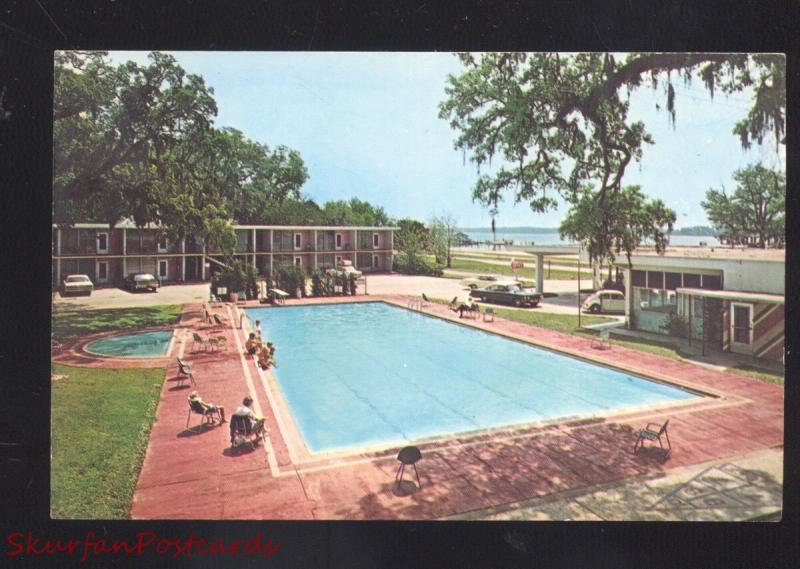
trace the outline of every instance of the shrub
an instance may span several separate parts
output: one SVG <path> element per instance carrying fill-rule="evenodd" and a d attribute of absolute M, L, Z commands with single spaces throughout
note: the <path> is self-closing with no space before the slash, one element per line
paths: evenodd
<path fill-rule="evenodd" d="M 357 291 L 357 279 L 355 274 L 354 273 L 350 273 L 348 278 L 349 282 L 349 286 L 350 292 L 351 295 L 355 296 Z"/>
<path fill-rule="evenodd" d="M 322 273 L 318 269 L 314 269 L 311 275 L 312 289 L 311 293 L 313 297 L 324 296 L 323 279 Z"/>
<path fill-rule="evenodd" d="M 248 273 L 243 262 L 237 259 L 229 261 L 216 276 L 213 281 L 213 286 L 218 287 L 227 287 L 228 293 L 246 290 L 248 282 Z"/>
<path fill-rule="evenodd" d="M 670 312 L 666 322 L 659 328 L 671 336 L 681 338 L 688 338 L 689 334 L 689 323 L 687 319 L 674 312 Z"/>
<path fill-rule="evenodd" d="M 402 273 L 414 275 L 443 276 L 443 265 L 432 263 L 423 258 L 417 257 L 410 261 L 407 255 L 401 252 L 394 259 L 393 270 Z"/>

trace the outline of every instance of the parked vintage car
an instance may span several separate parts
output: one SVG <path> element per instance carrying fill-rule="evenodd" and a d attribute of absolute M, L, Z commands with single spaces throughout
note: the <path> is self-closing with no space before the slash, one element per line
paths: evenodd
<path fill-rule="evenodd" d="M 347 276 L 350 274 L 355 274 L 355 278 L 359 279 L 362 275 L 362 272 L 357 270 L 352 264 L 352 261 L 348 260 L 342 260 L 340 264 L 335 268 L 329 269 L 328 272 L 330 274 L 343 274 Z"/>
<path fill-rule="evenodd" d="M 124 287 L 132 292 L 140 290 L 149 290 L 154 292 L 158 290 L 160 283 L 152 274 L 146 273 L 135 273 L 127 276 L 124 280 Z"/>
<path fill-rule="evenodd" d="M 621 291 L 610 289 L 605 289 L 596 292 L 587 298 L 584 302 L 582 307 L 584 311 L 593 313 L 608 312 L 625 312 L 625 295 Z"/>
<path fill-rule="evenodd" d="M 540 293 L 532 290 L 523 289 L 519 284 L 513 283 L 497 284 L 482 288 L 475 289 L 470 292 L 470 297 L 478 298 L 483 302 L 505 303 L 520 306 L 535 307 L 539 304 L 541 297 Z"/>
<path fill-rule="evenodd" d="M 63 281 L 62 290 L 63 295 L 76 294 L 82 294 L 91 295 L 93 288 L 93 283 L 87 275 L 78 274 L 78 275 L 67 275 Z"/>
<path fill-rule="evenodd" d="M 476 275 L 476 276 L 465 278 L 460 281 L 461 285 L 466 288 L 475 289 L 489 286 L 493 284 L 512 284 L 516 282 L 508 277 L 496 275 Z"/>

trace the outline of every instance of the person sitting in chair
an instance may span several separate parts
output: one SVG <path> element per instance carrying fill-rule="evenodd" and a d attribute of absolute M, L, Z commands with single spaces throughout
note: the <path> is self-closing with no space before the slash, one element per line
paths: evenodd
<path fill-rule="evenodd" d="M 256 336 L 255 332 L 251 332 L 245 344 L 246 352 L 250 355 L 254 355 L 260 350 L 262 346 L 262 342 L 260 338 Z"/>
<path fill-rule="evenodd" d="M 274 356 L 273 358 L 274 350 L 273 346 L 271 350 L 269 346 L 262 346 L 259 353 L 257 362 L 260 367 L 265 370 L 269 369 L 271 366 L 275 365 Z"/>
<path fill-rule="evenodd" d="M 242 400 L 242 405 L 238 407 L 234 413 L 234 416 L 246 418 L 250 424 L 250 433 L 256 435 L 259 439 L 269 432 L 265 427 L 265 418 L 257 416 L 252 409 L 253 400 L 251 396 L 247 396 Z M 232 444 L 236 444 L 234 437 L 235 433 L 232 432 Z"/>
<path fill-rule="evenodd" d="M 188 398 L 189 401 L 192 406 L 197 406 L 203 409 L 203 415 L 207 417 L 212 417 L 212 423 L 213 421 L 213 417 L 212 415 L 216 413 L 220 419 L 220 423 L 226 423 L 224 406 L 220 405 L 216 405 L 212 403 L 204 402 L 197 392 L 198 391 L 193 391 Z"/>

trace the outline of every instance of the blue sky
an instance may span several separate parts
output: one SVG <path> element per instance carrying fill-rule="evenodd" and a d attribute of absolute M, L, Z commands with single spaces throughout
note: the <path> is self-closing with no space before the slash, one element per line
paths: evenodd
<path fill-rule="evenodd" d="M 455 56 L 445 53 L 209 52 L 171 52 L 188 73 L 200 74 L 213 89 L 219 110 L 215 125 L 235 127 L 252 139 L 270 146 L 285 145 L 300 151 L 310 175 L 303 191 L 319 202 L 356 196 L 381 206 L 394 218 L 411 217 L 423 220 L 449 211 L 461 226 L 490 226 L 489 211 L 471 200 L 471 189 L 477 177 L 476 168 L 452 147 L 456 133 L 437 114 L 448 74 L 457 74 L 462 67 Z M 701 202 L 708 187 L 733 187 L 732 171 L 754 162 L 784 169 L 785 153 L 776 154 L 774 142 L 744 152 L 730 129 L 746 114 L 750 104 L 749 93 L 716 94 L 712 101 L 699 80 L 687 86 L 680 80 L 675 84 L 677 117 L 674 129 L 663 109 L 666 98 L 662 90 L 643 85 L 631 95 L 630 118 L 644 121 L 656 144 L 645 146 L 642 161 L 629 165 L 623 184 L 640 184 L 648 196 L 662 199 L 678 213 L 677 227 L 707 223 Z M 567 207 L 545 213 L 533 213 L 526 204 L 514 205 L 510 199 L 501 205 L 497 221 L 499 226 L 526 225 L 557 227 Z M 112 60 L 146 62 L 146 52 L 112 52 Z"/>

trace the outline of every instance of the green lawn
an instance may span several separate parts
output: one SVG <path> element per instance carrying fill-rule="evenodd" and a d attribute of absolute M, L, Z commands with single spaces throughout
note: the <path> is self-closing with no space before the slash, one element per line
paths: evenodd
<path fill-rule="evenodd" d="M 745 365 L 738 365 L 738 366 L 727 368 L 726 371 L 735 374 L 754 378 L 762 381 L 784 385 L 784 374 L 777 373 L 760 369 Z"/>
<path fill-rule="evenodd" d="M 450 269 L 466 272 L 471 272 L 481 274 L 498 274 L 512 276 L 516 273 L 510 268 L 510 263 L 504 264 L 488 263 L 474 260 L 459 258 L 453 258 Z M 545 274 L 546 278 L 561 280 L 577 280 L 578 276 L 578 272 L 569 270 L 557 269 L 553 269 Z M 516 271 L 517 276 L 531 279 L 535 279 L 536 273 L 536 268 L 527 264 L 524 268 Z M 590 272 L 581 271 L 581 278 L 590 280 L 592 276 Z"/>
<path fill-rule="evenodd" d="M 481 309 L 491 306 L 498 317 L 522 323 L 558 331 L 564 333 L 573 334 L 582 328 L 578 328 L 577 315 L 545 313 L 533 310 L 517 310 L 484 303 L 480 303 Z M 613 318 L 581 315 L 581 325 L 605 323 L 613 321 Z M 437 298 L 430 298 L 432 302 L 447 305 L 450 301 L 445 299 Z"/>
<path fill-rule="evenodd" d="M 583 328 L 578 328 L 578 319 L 577 315 L 547 313 L 543 312 L 493 307 L 497 316 L 505 319 L 569 334 L 574 334 Z M 581 326 L 612 322 L 614 318 L 581 315 Z"/>
<path fill-rule="evenodd" d="M 182 310 L 180 305 L 161 305 L 159 306 L 91 310 L 69 307 L 62 307 L 54 310 L 52 324 L 52 332 L 55 340 L 61 341 L 87 334 L 110 330 L 172 324 L 178 322 Z"/>
<path fill-rule="evenodd" d="M 55 382 L 52 387 L 51 514 L 53 518 L 90 518 L 129 519 L 133 493 L 141 467 L 165 374 L 165 368 L 141 369 L 97 369 L 54 365 L 54 373 L 68 376 Z"/>

